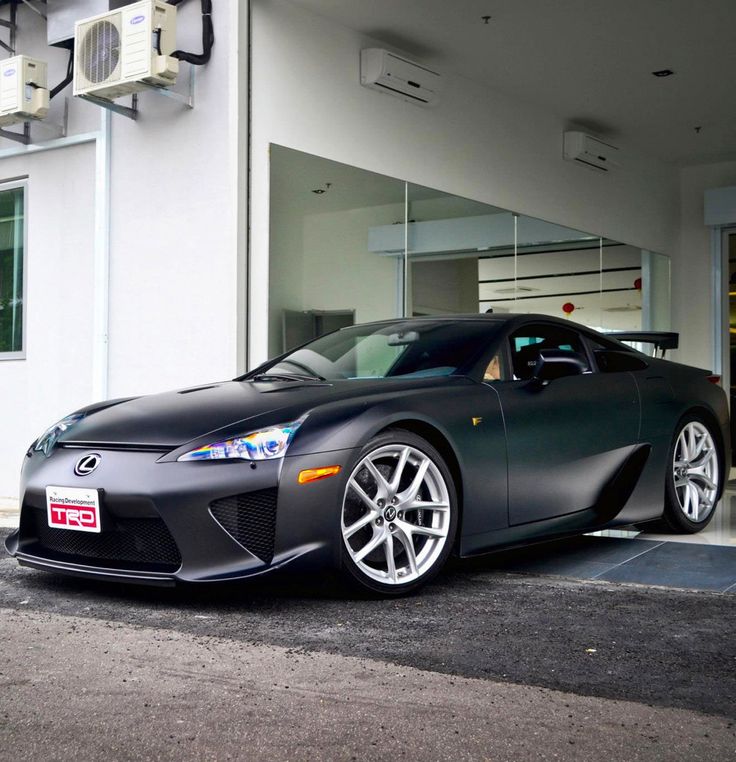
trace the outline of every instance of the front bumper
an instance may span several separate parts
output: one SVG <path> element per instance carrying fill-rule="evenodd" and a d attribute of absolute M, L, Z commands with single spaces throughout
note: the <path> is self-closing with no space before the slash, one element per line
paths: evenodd
<path fill-rule="evenodd" d="M 22 565 L 72 575 L 156 585 L 241 579 L 290 565 L 308 568 L 328 568 L 339 563 L 340 511 L 345 478 L 356 452 L 348 450 L 290 457 L 270 462 L 201 462 L 183 463 L 160 460 L 162 453 L 133 451 L 57 448 L 48 459 L 37 452 L 25 460 L 22 477 L 22 503 L 19 529 L 6 540 L 6 548 Z M 46 516 L 46 486 L 94 488 L 100 491 L 101 534 L 49 528 Z M 339 476 L 303 485 L 297 483 L 300 470 L 338 464 L 344 468 Z M 79 458 L 92 451 L 102 455 L 98 469 L 86 477 L 75 476 L 74 467 Z"/>

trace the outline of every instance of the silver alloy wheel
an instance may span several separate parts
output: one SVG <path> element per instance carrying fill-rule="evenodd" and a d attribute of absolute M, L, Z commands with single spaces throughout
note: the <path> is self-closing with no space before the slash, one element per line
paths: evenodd
<path fill-rule="evenodd" d="M 713 439 L 707 427 L 698 421 L 691 421 L 684 426 L 677 439 L 673 457 L 673 480 L 679 508 L 688 520 L 699 523 L 704 521 L 714 509 L 718 491 L 719 475 L 718 453 Z"/>
<path fill-rule="evenodd" d="M 366 455 L 354 469 L 348 481 L 343 502 L 341 526 L 344 545 L 352 560 L 361 572 L 371 579 L 389 585 L 405 584 L 421 577 L 432 569 L 446 544 L 451 524 L 451 507 L 448 487 L 438 466 L 430 457 L 416 447 L 398 443 L 379 447 Z"/>

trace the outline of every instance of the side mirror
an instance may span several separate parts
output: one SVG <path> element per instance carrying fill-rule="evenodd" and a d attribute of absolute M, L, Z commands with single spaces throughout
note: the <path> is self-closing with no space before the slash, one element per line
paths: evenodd
<path fill-rule="evenodd" d="M 548 382 L 566 376 L 580 375 L 588 371 L 588 365 L 585 359 L 581 354 L 571 351 L 555 349 L 547 349 L 540 351 L 533 375 L 533 379 L 538 382 Z"/>

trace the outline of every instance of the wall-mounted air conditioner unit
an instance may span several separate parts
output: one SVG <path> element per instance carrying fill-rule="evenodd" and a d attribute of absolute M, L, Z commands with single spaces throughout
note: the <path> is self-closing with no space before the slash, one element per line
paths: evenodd
<path fill-rule="evenodd" d="M 361 85 L 423 105 L 431 105 L 438 102 L 442 79 L 438 73 L 422 65 L 384 50 L 375 48 L 361 50 Z"/>
<path fill-rule="evenodd" d="M 563 155 L 564 159 L 576 162 L 598 171 L 607 171 L 620 166 L 619 148 L 580 131 L 566 131 L 564 135 Z"/>
<path fill-rule="evenodd" d="M 47 62 L 21 55 L 0 61 L 0 128 L 34 119 L 38 120 L 47 116 L 49 107 L 49 92 L 47 88 Z"/>
<path fill-rule="evenodd" d="M 170 55 L 176 48 L 176 7 L 160 0 L 143 0 L 113 11 L 76 22 L 75 30 L 74 95 L 92 95 L 109 100 L 146 89 L 147 85 L 165 87 L 175 84 L 180 62 Z"/>

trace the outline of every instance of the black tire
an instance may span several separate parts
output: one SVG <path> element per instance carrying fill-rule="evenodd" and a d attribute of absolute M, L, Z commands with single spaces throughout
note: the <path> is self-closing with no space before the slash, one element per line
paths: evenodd
<path fill-rule="evenodd" d="M 435 577 L 445 563 L 453 548 L 458 522 L 457 494 L 452 476 L 442 456 L 429 442 L 413 433 L 402 429 L 390 429 L 376 436 L 362 449 L 345 483 L 340 515 L 341 566 L 346 579 L 362 591 L 387 597 L 404 595 L 415 591 Z M 395 489 L 390 489 L 400 467 L 401 471 Z M 411 497 L 412 488 L 419 482 L 415 497 Z M 359 557 L 372 545 L 372 549 L 363 557 Z M 393 569 L 389 558 L 389 552 L 393 560 Z"/>
<path fill-rule="evenodd" d="M 662 519 L 662 530 L 678 534 L 694 534 L 705 528 L 713 518 L 722 492 L 725 474 L 723 449 L 720 438 L 712 423 L 704 417 L 695 413 L 688 413 L 678 422 L 668 454 L 665 481 L 665 507 Z M 697 456 L 690 461 L 682 458 L 680 441 L 681 436 L 687 437 L 687 431 L 698 432 L 704 435 L 704 439 L 697 439 L 696 451 L 703 440 L 703 453 L 713 453 L 708 459 L 709 475 L 685 475 L 686 468 L 677 464 L 687 462 L 691 465 L 699 463 L 703 458 Z M 684 480 L 694 484 L 690 497 L 683 497 L 689 488 L 681 486 Z M 696 492 L 700 495 L 698 506 L 694 507 Z M 714 484 L 715 488 L 710 488 L 707 482 Z M 713 500 L 702 499 L 711 496 Z"/>

